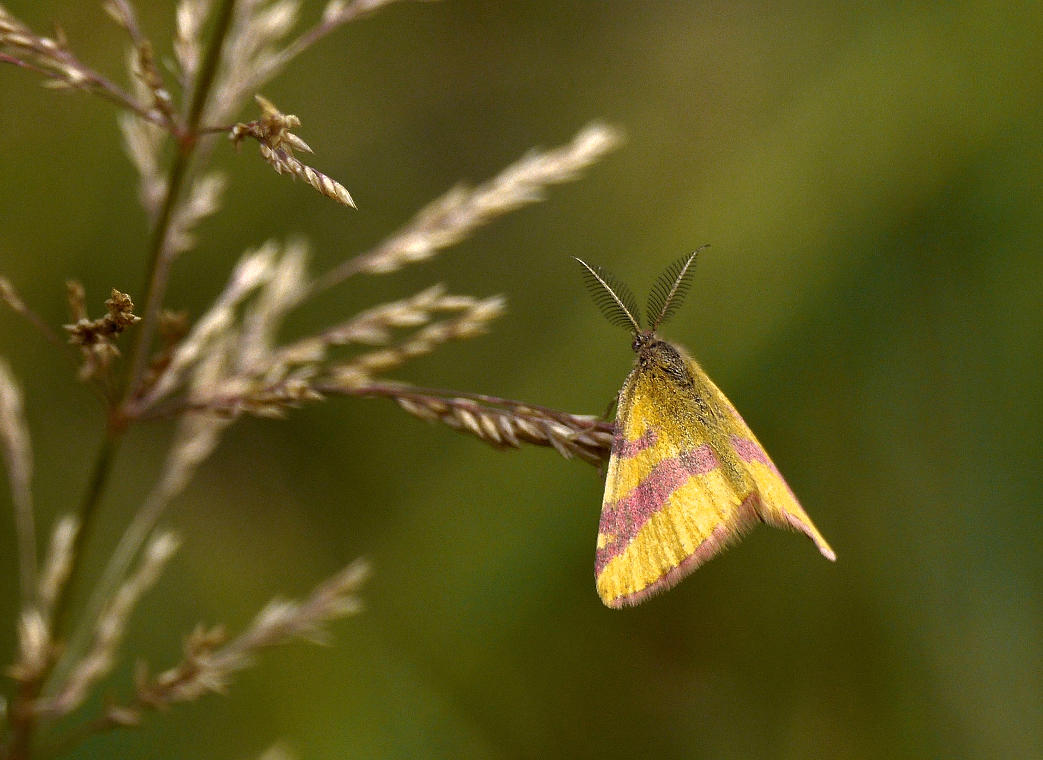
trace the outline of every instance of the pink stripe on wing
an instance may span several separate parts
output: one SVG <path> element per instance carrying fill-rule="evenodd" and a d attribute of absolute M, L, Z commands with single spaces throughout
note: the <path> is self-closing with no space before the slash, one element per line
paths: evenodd
<path fill-rule="evenodd" d="M 630 458 L 635 456 L 639 453 L 655 445 L 657 441 L 658 436 L 652 428 L 648 428 L 640 438 L 630 441 L 625 440 L 620 427 L 617 423 L 612 446 L 612 455 L 619 458 Z"/>
<path fill-rule="evenodd" d="M 775 469 L 763 448 L 753 441 L 735 436 L 731 436 L 731 442 L 734 449 L 744 461 L 751 462 L 759 462 L 768 466 L 772 469 Z"/>
<path fill-rule="evenodd" d="M 719 466 L 718 459 L 709 445 L 702 445 L 695 449 L 661 461 L 652 470 L 632 491 L 612 504 L 605 504 L 602 509 L 599 531 L 600 535 L 613 537 L 612 542 L 599 549 L 596 554 L 596 573 L 600 574 L 610 560 L 621 554 L 652 516 L 660 510 L 671 494 L 692 477 L 706 474 Z"/>
<path fill-rule="evenodd" d="M 779 471 L 761 446 L 753 441 L 734 436 L 730 439 L 734 449 L 745 462 L 757 462 L 763 464 L 774 474 L 793 500 L 798 501 Z M 799 517 L 792 514 L 787 510 L 783 510 L 787 521 L 791 526 L 808 535 L 814 537 L 810 530 Z"/>

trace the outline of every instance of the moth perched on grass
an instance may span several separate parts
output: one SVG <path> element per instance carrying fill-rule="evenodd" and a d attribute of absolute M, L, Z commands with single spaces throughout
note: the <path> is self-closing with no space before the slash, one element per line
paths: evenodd
<path fill-rule="evenodd" d="M 619 393 L 614 436 L 597 541 L 596 578 L 598 592 L 606 606 L 615 608 L 636 604 L 672 586 L 760 522 L 806 534 L 826 558 L 835 560 L 834 552 L 815 527 L 748 426 L 720 390 L 681 347 L 658 338 L 655 330 L 677 310 L 687 291 L 698 250 L 674 263 L 657 281 L 648 300 L 649 329 L 642 329 L 637 304 L 631 289 L 605 271 L 579 260 L 596 303 L 611 323 L 632 330 L 637 361 Z"/>

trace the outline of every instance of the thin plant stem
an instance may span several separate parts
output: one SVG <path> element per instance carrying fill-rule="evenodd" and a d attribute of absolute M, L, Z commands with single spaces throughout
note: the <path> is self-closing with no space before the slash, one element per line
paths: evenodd
<path fill-rule="evenodd" d="M 225 0 L 220 10 L 212 38 L 201 67 L 187 121 L 188 134 L 194 136 L 198 134 L 199 125 L 210 91 L 219 68 L 221 52 L 225 39 L 231 27 L 234 16 L 235 0 Z"/>
<path fill-rule="evenodd" d="M 176 154 L 169 178 L 167 194 L 155 227 L 150 244 L 149 267 L 146 279 L 146 299 L 141 325 L 136 337 L 130 373 L 125 391 L 124 404 L 128 404 L 132 399 L 145 371 L 152 341 L 155 333 L 169 277 L 171 260 L 166 254 L 169 227 L 191 160 L 191 148 L 182 147 Z"/>
<path fill-rule="evenodd" d="M 51 628 L 55 634 L 60 635 L 68 615 L 73 592 L 82 564 L 82 557 L 92 533 L 99 511 L 100 506 L 124 432 L 122 428 L 110 426 L 103 441 L 82 503 L 78 513 L 78 527 L 72 548 L 72 560 L 69 577 L 56 598 Z"/>
<path fill-rule="evenodd" d="M 164 301 L 173 258 L 168 252 L 168 237 L 171 220 L 175 211 L 191 165 L 199 135 L 200 121 L 220 64 L 220 56 L 224 41 L 231 27 L 234 14 L 235 0 L 225 0 L 221 8 L 192 97 L 184 133 L 178 141 L 178 148 L 170 174 L 167 193 L 153 232 L 149 254 L 149 265 L 146 277 L 146 299 L 141 325 L 134 348 L 130 374 L 125 391 L 124 406 L 130 403 L 144 375 L 152 342 L 158 323 L 158 317 Z"/>
<path fill-rule="evenodd" d="M 33 707 L 42 689 L 42 682 L 35 680 L 34 681 L 21 683 L 13 700 L 12 708 L 8 717 L 8 724 L 10 728 L 11 741 L 6 753 L 0 755 L 5 760 L 28 760 L 32 755 L 32 747 L 36 718 Z"/>

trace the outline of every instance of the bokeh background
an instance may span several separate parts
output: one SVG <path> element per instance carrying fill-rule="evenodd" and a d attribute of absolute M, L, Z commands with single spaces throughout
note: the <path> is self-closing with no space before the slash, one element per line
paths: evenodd
<path fill-rule="evenodd" d="M 487 337 L 447 347 L 396 374 L 401 379 L 598 415 L 612 399 L 633 360 L 626 335 L 603 321 L 584 290 L 573 254 L 605 266 L 643 293 L 666 264 L 705 243 L 690 298 L 664 334 L 688 347 L 746 417 L 839 556 L 833 566 L 800 537 L 762 528 L 665 595 L 626 612 L 604 609 L 593 588 L 593 551 L 603 484 L 596 469 L 535 448 L 504 454 L 379 401 L 335 400 L 294 412 L 283 422 L 242 419 L 167 518 L 186 545 L 134 619 L 127 655 L 107 689 L 122 695 L 137 657 L 163 668 L 177 659 L 182 636 L 199 621 L 241 627 L 272 595 L 298 596 L 358 555 L 374 563 L 363 615 L 335 623 L 333 646 L 295 645 L 269 654 L 222 695 L 148 719 L 146 727 L 84 744 L 75 757 L 253 758 L 280 737 L 302 758 L 1043 758 L 1043 162 L 1043 10 L 1037 2 L 568 2 L 403 2 L 347 27 L 302 57 L 264 93 L 301 120 L 317 166 L 348 185 L 360 211 L 345 210 L 264 167 L 251 148 L 217 158 L 233 175 L 225 211 L 202 227 L 201 247 L 177 267 L 169 302 L 198 314 L 218 292 L 240 252 L 271 237 L 305 236 L 313 242 L 315 273 L 371 246 L 456 182 L 486 180 L 531 147 L 560 145 L 593 118 L 625 128 L 629 142 L 578 182 L 552 189 L 546 202 L 506 217 L 431 262 L 385 277 L 354 280 L 303 311 L 293 325 L 304 331 L 441 281 L 458 293 L 507 295 L 510 311 Z M 78 277 L 98 304 L 113 286 L 139 295 L 147 232 L 109 105 L 93 98 L 43 91 L 36 76 L 0 67 L 0 269 L 52 324 L 64 322 L 63 280 Z M 43 525 L 77 505 L 100 438 L 101 412 L 55 352 L 11 313 L 0 314 L 0 349 L 25 385 L 36 458 L 35 492 Z M 119 76 L 125 42 L 93 2 L 5 0 L 7 8 L 41 31 L 58 20 L 83 59 Z M 93 562 L 97 566 L 155 478 L 169 429 L 142 428 L 122 451 Z M 0 539 L 0 660 L 12 660 L 17 589 L 9 518 Z M 139 4 L 149 35 L 169 40 L 173 4 Z M 323 3 L 305 2 L 307 18 L 316 19 Z"/>

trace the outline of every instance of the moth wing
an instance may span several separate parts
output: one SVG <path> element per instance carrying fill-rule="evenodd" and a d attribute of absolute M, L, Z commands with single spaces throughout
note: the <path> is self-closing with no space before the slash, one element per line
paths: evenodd
<path fill-rule="evenodd" d="M 597 545 L 596 572 L 598 593 L 610 608 L 636 604 L 671 587 L 761 522 L 806 534 L 826 557 L 835 561 L 835 554 L 812 522 L 751 430 L 720 390 L 691 362 L 721 419 L 724 431 L 712 431 L 691 415 L 680 414 L 670 396 L 635 369 L 620 393 L 616 432 L 608 472 Z M 728 478 L 720 459 L 728 460 L 742 473 Z"/>
<path fill-rule="evenodd" d="M 661 397 L 660 391 L 635 369 L 620 395 L 616 431 L 607 477 L 597 545 L 596 574 L 598 592 L 607 607 L 632 605 L 673 586 L 760 521 L 755 498 L 737 492 L 733 481 L 724 476 L 718 457 L 701 429 L 670 413 L 670 404 Z"/>
<path fill-rule="evenodd" d="M 706 382 L 715 390 L 728 417 L 729 437 L 733 449 L 739 457 L 746 472 L 754 483 L 751 506 L 758 518 L 767 524 L 780 529 L 797 531 L 809 537 L 824 556 L 834 562 L 836 558 L 835 553 L 815 526 L 770 458 L 747 424 L 723 394 L 707 377 Z"/>

